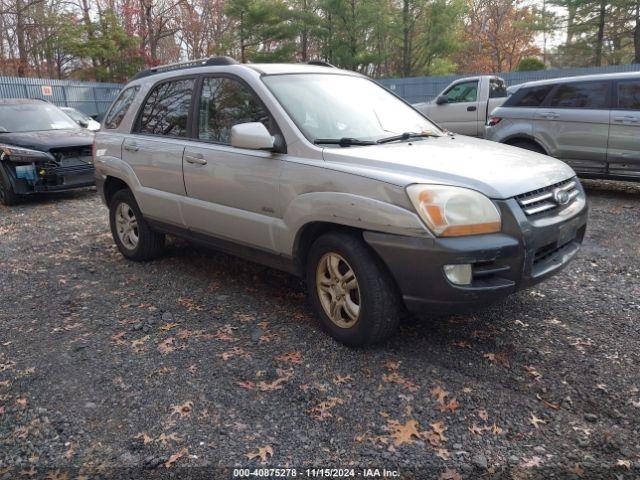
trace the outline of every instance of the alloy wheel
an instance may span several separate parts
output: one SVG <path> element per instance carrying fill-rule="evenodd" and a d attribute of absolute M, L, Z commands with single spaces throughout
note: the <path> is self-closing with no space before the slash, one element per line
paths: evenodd
<path fill-rule="evenodd" d="M 352 328 L 357 322 L 360 316 L 361 300 L 358 282 L 354 271 L 347 261 L 340 255 L 332 251 L 323 255 L 318 264 L 316 272 L 316 287 L 319 299 L 325 313 L 334 324 L 342 328 Z"/>

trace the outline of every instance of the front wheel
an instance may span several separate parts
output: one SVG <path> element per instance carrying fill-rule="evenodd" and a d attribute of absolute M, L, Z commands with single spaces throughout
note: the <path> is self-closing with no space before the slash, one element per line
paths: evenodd
<path fill-rule="evenodd" d="M 126 258 L 137 261 L 150 260 L 160 255 L 164 248 L 165 236 L 152 230 L 144 219 L 133 195 L 129 190 L 120 190 L 114 194 L 109 207 L 111 232 L 119 250 Z"/>
<path fill-rule="evenodd" d="M 9 180 L 8 175 L 1 164 L 0 166 L 0 204 L 7 206 L 11 206 L 17 204 L 19 200 L 19 196 L 15 193 L 11 184 Z"/>
<path fill-rule="evenodd" d="M 308 256 L 306 276 L 310 299 L 324 329 L 337 340 L 348 345 L 359 346 L 377 343 L 386 339 L 396 330 L 403 312 L 403 304 L 394 282 L 382 263 L 359 236 L 340 232 L 334 232 L 322 236 L 315 241 Z"/>

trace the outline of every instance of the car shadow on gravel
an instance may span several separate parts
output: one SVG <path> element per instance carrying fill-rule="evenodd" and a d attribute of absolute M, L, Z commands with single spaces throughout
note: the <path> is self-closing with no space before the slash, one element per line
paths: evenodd
<path fill-rule="evenodd" d="M 25 195 L 21 197 L 19 203 L 14 207 L 9 208 L 30 207 L 37 207 L 41 206 L 75 199 L 80 200 L 87 199 L 97 194 L 97 191 L 95 187 L 89 187 L 89 188 L 77 190 L 60 192 L 50 192 Z"/>

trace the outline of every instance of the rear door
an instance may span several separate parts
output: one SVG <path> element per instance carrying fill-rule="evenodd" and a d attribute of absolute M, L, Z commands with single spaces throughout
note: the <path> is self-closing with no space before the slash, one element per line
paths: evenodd
<path fill-rule="evenodd" d="M 137 194 L 138 202 L 144 214 L 154 219 L 177 225 L 183 225 L 180 206 L 185 193 L 182 168 L 182 160 L 185 140 L 189 132 L 189 114 L 196 80 L 192 77 L 181 77 L 159 83 L 153 87 L 145 99 L 133 129 L 133 133 L 125 138 L 122 148 L 123 159 L 131 166 L 143 188 Z"/>
<path fill-rule="evenodd" d="M 556 86 L 541 107 L 537 110 L 534 125 L 534 133 L 548 149 L 550 155 L 566 161 L 579 170 L 599 170 L 605 167 L 609 131 L 610 81 L 582 81 L 562 83 Z"/>
<path fill-rule="evenodd" d="M 610 129 L 607 159 L 611 170 L 633 171 L 640 172 L 640 78 L 637 79 L 621 80 L 614 82 L 614 99 L 613 108 L 610 113 Z"/>
<path fill-rule="evenodd" d="M 237 124 L 251 122 L 262 122 L 272 134 L 278 133 L 277 125 L 265 106 L 247 84 L 234 76 L 205 76 L 201 81 L 199 100 L 194 109 L 194 140 L 188 142 L 184 154 L 184 179 L 187 195 L 184 205 L 185 222 L 192 231 L 267 250 L 273 250 L 272 227 L 281 215 L 279 200 L 279 180 L 282 169 L 283 155 L 272 152 L 237 148 L 230 145 L 230 129 Z"/>
<path fill-rule="evenodd" d="M 431 111 L 434 120 L 442 127 L 453 132 L 473 136 L 478 136 L 478 119 L 484 117 L 484 112 L 480 112 L 480 105 L 478 101 L 479 80 L 473 80 L 471 81 L 462 81 L 453 85 L 443 93 L 447 98 L 449 102 L 435 106 Z"/>

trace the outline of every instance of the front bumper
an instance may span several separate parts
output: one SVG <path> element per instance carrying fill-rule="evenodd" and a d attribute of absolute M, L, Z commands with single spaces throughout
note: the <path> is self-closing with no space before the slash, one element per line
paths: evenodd
<path fill-rule="evenodd" d="M 515 199 L 496 202 L 502 213 L 503 226 L 501 233 L 455 238 L 433 238 L 411 237 L 371 232 L 364 232 L 364 239 L 380 256 L 395 279 L 408 309 L 415 312 L 425 311 L 447 313 L 469 310 L 492 303 L 518 290 L 529 287 L 559 272 L 578 253 L 585 234 L 588 211 L 583 190 L 581 195 L 573 205 L 567 208 L 559 215 L 535 218 L 527 217 Z M 443 273 L 446 264 L 472 264 L 473 277 L 471 285 L 463 286 L 452 284 Z"/>
<path fill-rule="evenodd" d="M 7 172 L 10 181 L 16 194 L 22 195 L 45 192 L 64 191 L 87 187 L 95 185 L 94 171 L 94 167 L 92 163 L 80 163 L 69 165 L 58 165 L 46 163 L 37 163 L 31 164 L 35 174 L 28 178 L 21 178 L 16 174 L 15 165 L 10 162 L 6 162 L 5 165 L 0 165 Z"/>

